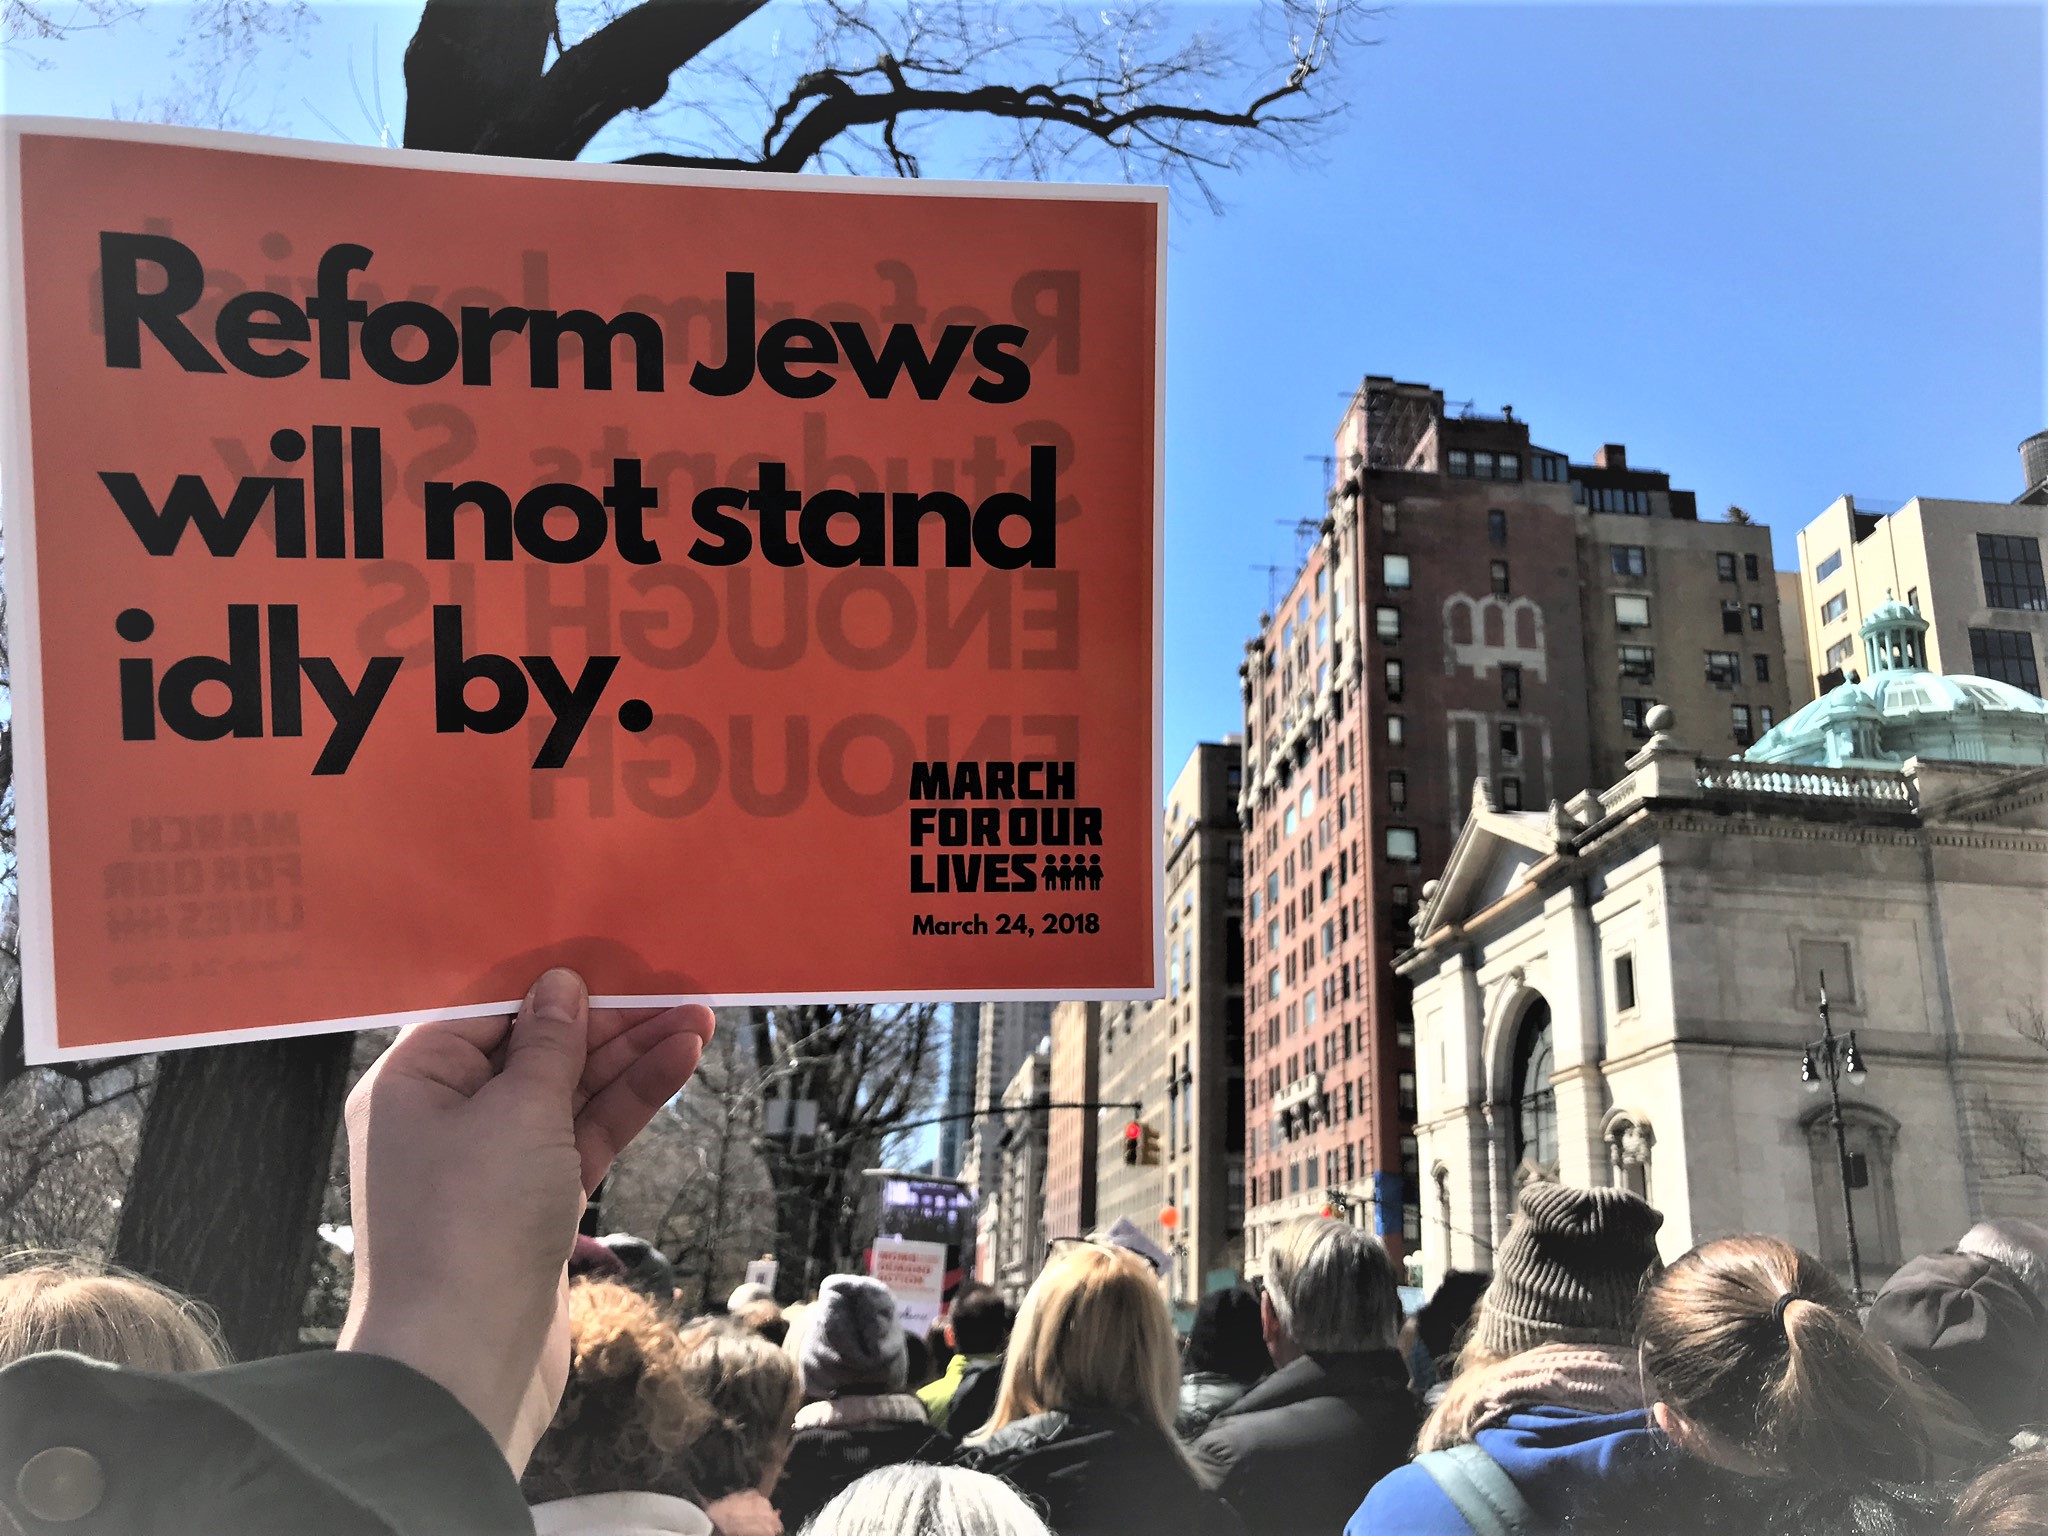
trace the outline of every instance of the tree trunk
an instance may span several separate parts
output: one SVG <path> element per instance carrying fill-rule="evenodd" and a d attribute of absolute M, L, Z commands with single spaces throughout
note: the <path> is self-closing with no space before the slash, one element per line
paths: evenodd
<path fill-rule="evenodd" d="M 161 1058 L 118 1230 L 113 1259 L 206 1303 L 217 1312 L 236 1358 L 259 1358 L 293 1349 L 310 1276 L 322 1195 L 351 1060 L 352 1036 L 337 1035 L 166 1053 Z"/>

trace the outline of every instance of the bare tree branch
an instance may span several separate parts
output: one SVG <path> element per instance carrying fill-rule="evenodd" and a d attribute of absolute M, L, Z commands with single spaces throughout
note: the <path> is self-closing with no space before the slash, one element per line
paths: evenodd
<path fill-rule="evenodd" d="M 671 75 L 762 7 L 767 0 L 646 0 L 565 50 L 514 112 L 498 117 L 474 145 L 479 153 L 574 160 L 602 128 L 625 112 L 651 109 L 667 94 Z"/>

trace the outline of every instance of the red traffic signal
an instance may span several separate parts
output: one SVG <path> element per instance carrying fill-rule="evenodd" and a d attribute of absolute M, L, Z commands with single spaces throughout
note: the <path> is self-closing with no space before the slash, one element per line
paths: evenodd
<path fill-rule="evenodd" d="M 1126 1165 L 1136 1165 L 1139 1161 L 1143 1129 L 1140 1123 L 1134 1120 L 1127 1123 L 1124 1129 L 1123 1150 L 1123 1159 Z"/>

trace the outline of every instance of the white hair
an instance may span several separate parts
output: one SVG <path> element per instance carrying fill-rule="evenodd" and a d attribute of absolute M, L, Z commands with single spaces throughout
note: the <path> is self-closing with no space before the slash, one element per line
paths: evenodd
<path fill-rule="evenodd" d="M 1396 1274 L 1381 1242 L 1352 1224 L 1325 1218 L 1301 1218 L 1283 1224 L 1276 1234 L 1267 1258 L 1265 1289 L 1279 1323 L 1298 1351 L 1358 1352 L 1395 1348 L 1402 1317 Z"/>
<path fill-rule="evenodd" d="M 1968 1231 L 1957 1244 L 1957 1251 L 1988 1258 L 2008 1268 L 2038 1299 L 2048 1304 L 2048 1229 L 2031 1222 L 2015 1219 L 1993 1219 L 1981 1222 Z"/>
<path fill-rule="evenodd" d="M 772 1290 L 768 1286 L 753 1282 L 746 1282 L 736 1287 L 731 1293 L 727 1302 L 728 1313 L 736 1313 L 746 1306 L 759 1301 L 774 1299 Z"/>
<path fill-rule="evenodd" d="M 965 1469 L 912 1463 L 887 1466 L 860 1477 L 831 1500 L 803 1527 L 801 1536 L 1052 1536 L 1047 1526 L 1018 1492 L 998 1477 Z"/>

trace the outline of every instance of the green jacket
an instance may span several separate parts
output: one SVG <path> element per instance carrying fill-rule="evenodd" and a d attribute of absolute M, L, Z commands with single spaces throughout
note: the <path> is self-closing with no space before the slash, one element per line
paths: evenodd
<path fill-rule="evenodd" d="M 1000 1364 L 1003 1356 L 997 1353 L 975 1355 L 955 1354 L 949 1362 L 946 1371 L 941 1377 L 919 1389 L 917 1396 L 925 1408 L 929 1421 L 936 1429 L 946 1429 L 957 1394 L 970 1367 Z"/>

